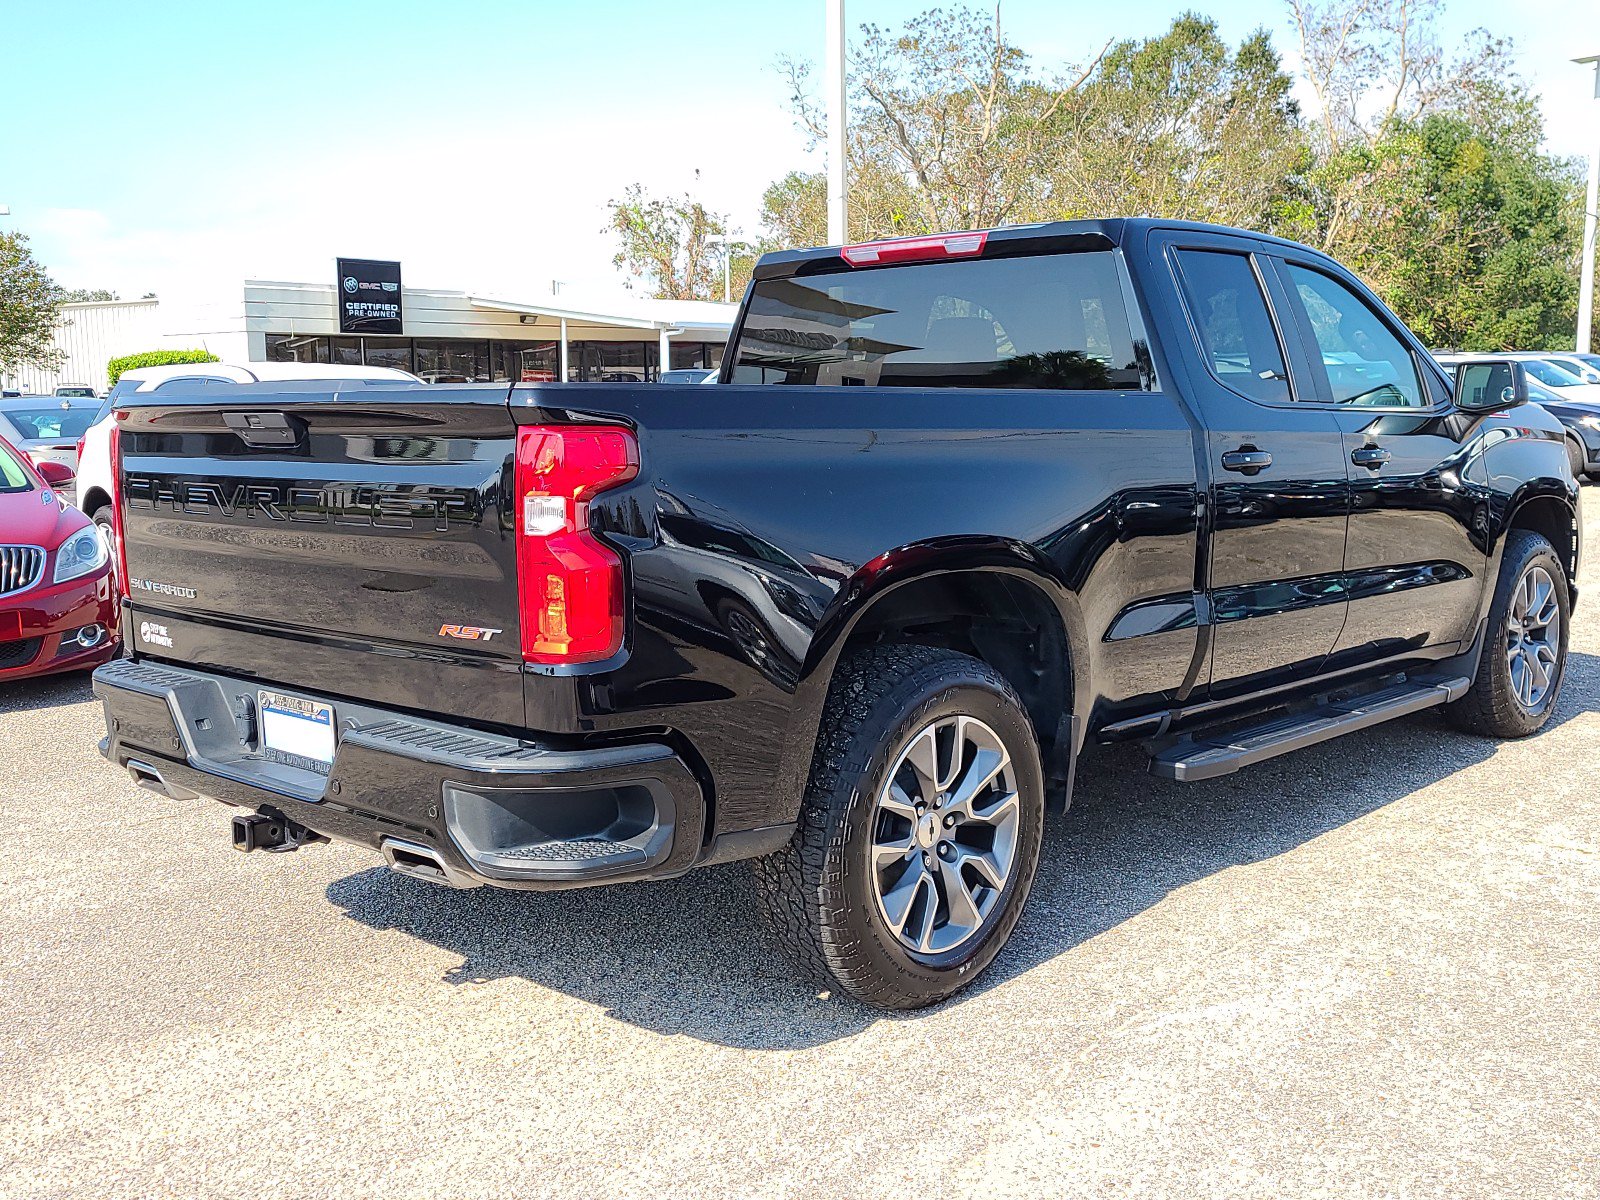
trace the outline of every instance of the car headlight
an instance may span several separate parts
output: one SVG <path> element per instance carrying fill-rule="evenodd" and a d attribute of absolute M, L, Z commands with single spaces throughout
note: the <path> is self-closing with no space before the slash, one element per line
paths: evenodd
<path fill-rule="evenodd" d="M 1600 416 L 1594 415 L 1587 415 L 1578 419 L 1578 423 L 1585 426 L 1593 429 L 1600 430 Z"/>
<path fill-rule="evenodd" d="M 93 573 L 107 563 L 109 556 L 105 542 L 96 526 L 91 525 L 70 536 L 57 551 L 53 582 L 60 583 Z"/>

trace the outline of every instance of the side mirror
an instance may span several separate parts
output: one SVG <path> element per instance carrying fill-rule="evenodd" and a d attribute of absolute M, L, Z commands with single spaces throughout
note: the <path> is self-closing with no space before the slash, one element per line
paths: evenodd
<path fill-rule="evenodd" d="M 1510 359 L 1486 359 L 1461 363 L 1456 369 L 1455 406 L 1466 413 L 1487 414 L 1512 408 L 1528 402 L 1527 379 L 1523 363 Z"/>
<path fill-rule="evenodd" d="M 62 488 L 71 485 L 75 479 L 75 473 L 72 468 L 63 463 L 52 460 L 47 460 L 36 465 L 37 474 L 52 488 Z"/>

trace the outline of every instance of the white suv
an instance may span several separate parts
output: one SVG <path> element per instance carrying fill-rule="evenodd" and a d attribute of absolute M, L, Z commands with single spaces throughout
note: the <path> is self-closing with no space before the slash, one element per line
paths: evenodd
<path fill-rule="evenodd" d="M 109 545 L 113 528 L 111 506 L 113 487 L 110 447 L 115 421 L 112 409 L 119 400 L 132 394 L 191 389 L 197 385 L 208 387 L 279 381 L 326 381 L 352 384 L 423 384 L 422 380 L 411 373 L 391 368 L 300 363 L 267 362 L 242 365 L 219 363 L 191 364 L 131 369 L 123 372 L 101 406 L 96 419 L 78 443 L 77 506 L 101 526 Z"/>

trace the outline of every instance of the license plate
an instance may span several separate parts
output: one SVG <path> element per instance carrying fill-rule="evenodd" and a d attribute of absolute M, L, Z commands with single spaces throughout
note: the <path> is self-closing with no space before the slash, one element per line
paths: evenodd
<path fill-rule="evenodd" d="M 336 730 L 333 707 L 329 704 L 268 691 L 259 691 L 258 696 L 263 751 L 269 759 L 326 773 L 334 757 Z"/>

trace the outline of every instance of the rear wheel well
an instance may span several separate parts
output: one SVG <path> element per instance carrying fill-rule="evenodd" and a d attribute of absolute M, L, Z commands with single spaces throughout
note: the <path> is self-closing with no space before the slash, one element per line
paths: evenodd
<path fill-rule="evenodd" d="M 111 498 L 98 488 L 94 488 L 78 499 L 81 511 L 91 516 L 99 509 L 111 505 Z"/>
<path fill-rule="evenodd" d="M 926 577 L 899 587 L 871 606 L 854 628 L 842 652 L 845 656 L 876 645 L 901 643 L 940 646 L 980 659 L 999 672 L 1023 699 L 1041 749 L 1048 783 L 1065 785 L 1070 767 L 1070 732 L 1071 692 L 1066 633 L 1059 611 L 1039 587 L 1003 573 L 971 571 Z"/>
<path fill-rule="evenodd" d="M 1525 501 L 1514 510 L 1507 529 L 1526 529 L 1544 536 L 1553 546 L 1567 573 L 1569 588 L 1576 583 L 1577 565 L 1575 559 L 1578 542 L 1575 515 L 1571 507 L 1554 497 L 1542 496 Z"/>

